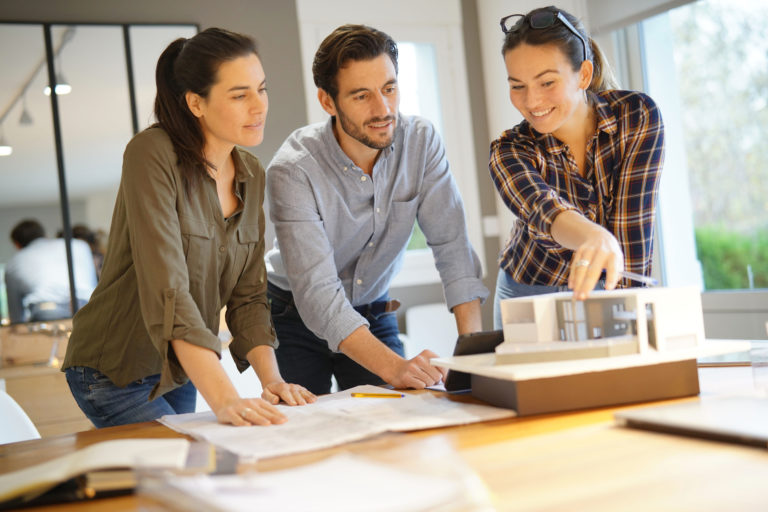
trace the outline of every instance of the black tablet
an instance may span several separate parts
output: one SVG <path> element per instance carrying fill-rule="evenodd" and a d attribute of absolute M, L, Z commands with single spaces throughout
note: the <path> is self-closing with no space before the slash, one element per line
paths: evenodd
<path fill-rule="evenodd" d="M 486 331 L 460 335 L 457 340 L 453 354 L 455 356 L 494 352 L 496 346 L 503 342 L 503 331 L 499 330 L 493 331 Z M 471 375 L 467 373 L 453 370 L 449 370 L 445 383 L 445 387 L 447 391 L 452 392 L 471 389 Z"/>

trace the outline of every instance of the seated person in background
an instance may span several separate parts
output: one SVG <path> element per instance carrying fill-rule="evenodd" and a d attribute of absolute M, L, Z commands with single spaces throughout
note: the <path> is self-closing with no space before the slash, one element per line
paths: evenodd
<path fill-rule="evenodd" d="M 271 218 L 275 225 L 278 244 L 268 254 L 268 289 L 273 321 L 280 344 L 276 352 L 280 370 L 286 378 L 301 384 L 314 393 L 329 393 L 333 374 L 342 390 L 361 384 L 390 384 L 398 388 L 422 388 L 438 383 L 445 373 L 428 362 L 436 354 L 426 349 L 411 360 L 404 359 L 394 310 L 398 304 L 389 300 L 390 283 L 399 269 L 416 219 L 427 238 L 443 283 L 447 306 L 454 312 L 459 334 L 481 330 L 480 302 L 489 295 L 481 280 L 481 265 L 468 240 L 462 201 L 451 174 L 441 139 L 430 122 L 420 117 L 400 115 L 398 111 L 397 46 L 389 36 L 365 25 L 340 26 L 323 41 L 314 58 L 313 73 L 321 105 L 331 116 L 328 121 L 298 129 L 285 141 L 266 171 Z"/>
<path fill-rule="evenodd" d="M 611 73 L 596 43 L 590 38 L 577 18 L 552 6 L 502 18 L 501 24 L 505 37 L 502 52 L 506 66 L 510 100 L 525 119 L 491 144 L 489 169 L 495 187 L 516 218 L 509 241 L 501 257 L 494 304 L 494 326 L 501 329 L 499 304 L 502 299 L 558 291 L 567 285 L 578 299 L 584 299 L 595 286 L 609 288 L 633 286 L 629 279 L 618 280 L 623 269 L 650 277 L 656 200 L 664 153 L 664 129 L 659 109 L 651 98 L 641 92 L 616 90 Z"/>
<path fill-rule="evenodd" d="M 76 316 L 62 367 L 76 402 L 97 428 L 158 419 L 164 415 L 194 412 L 198 389 L 220 422 L 242 426 L 281 423 L 287 419 L 275 406 L 281 399 L 291 406 L 314 402 L 314 396 L 300 386 L 288 384 L 281 378 L 274 355 L 275 337 L 269 314 L 264 256 L 264 170 L 257 158 L 240 146 L 256 146 L 262 142 L 268 109 L 265 74 L 253 38 L 211 27 L 188 39 L 176 39 L 164 50 L 157 62 L 155 116 L 159 122 L 136 135 L 127 145 L 102 275 L 92 300 Z M 252 366 L 262 385 L 262 398 L 241 397 L 219 361 L 222 345 L 217 335 L 222 307 L 226 306 L 226 321 L 233 338 L 228 348 L 240 372 Z"/>
<path fill-rule="evenodd" d="M 45 238 L 44 229 L 38 220 L 22 220 L 13 229 L 10 236 L 14 244 L 19 250 L 6 265 L 5 276 L 10 322 L 15 323 L 20 322 L 43 321 L 72 317 L 71 297 L 65 240 L 60 238 L 54 239 Z M 97 278 L 90 249 L 86 243 L 80 240 L 72 239 L 71 244 L 76 297 L 78 309 L 87 303 L 96 285 Z"/>

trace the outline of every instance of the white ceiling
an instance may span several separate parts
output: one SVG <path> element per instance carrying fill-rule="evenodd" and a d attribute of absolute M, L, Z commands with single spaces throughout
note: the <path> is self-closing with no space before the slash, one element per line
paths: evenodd
<path fill-rule="evenodd" d="M 56 62 L 56 68 L 72 86 L 72 93 L 58 97 L 65 169 L 69 200 L 86 198 L 106 191 L 113 195 L 119 181 L 123 148 L 132 135 L 132 128 L 122 27 L 112 25 L 78 25 L 71 38 L 63 47 Z M 13 155 L 0 157 L 0 207 L 57 202 L 59 194 L 51 101 L 42 91 L 47 81 L 47 69 L 44 64 L 35 72 L 45 54 L 43 30 L 40 25 L 1 24 L 0 29 L 0 97 L 0 116 L 5 111 L 33 74 L 26 96 L 27 109 L 34 122 L 30 125 L 20 125 L 19 120 L 24 104 L 20 101 L 14 104 L 0 128 L 0 133 L 13 148 Z M 188 37 L 195 33 L 195 27 L 165 26 L 131 27 L 131 37 L 140 129 L 153 122 L 151 114 L 154 97 L 154 66 L 160 53 L 170 41 L 180 36 Z M 59 46 L 66 27 L 59 25 L 52 29 L 54 49 Z"/>

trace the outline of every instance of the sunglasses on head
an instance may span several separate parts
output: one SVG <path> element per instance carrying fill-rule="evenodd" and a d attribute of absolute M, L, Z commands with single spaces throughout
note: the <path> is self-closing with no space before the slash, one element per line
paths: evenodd
<path fill-rule="evenodd" d="M 543 10 L 528 15 L 518 14 L 514 14 L 503 17 L 500 21 L 500 25 L 502 30 L 505 34 L 519 30 L 526 21 L 532 29 L 545 29 L 554 25 L 559 19 L 565 27 L 578 37 L 581 42 L 583 50 L 583 60 L 587 60 L 587 43 L 585 39 L 560 11 L 555 11 Z"/>

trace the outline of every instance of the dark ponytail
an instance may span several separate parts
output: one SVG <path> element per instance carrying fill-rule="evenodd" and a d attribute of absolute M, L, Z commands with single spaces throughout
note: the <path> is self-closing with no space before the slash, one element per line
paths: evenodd
<path fill-rule="evenodd" d="M 158 61 L 156 71 L 156 82 L 157 94 L 154 107 L 157 124 L 166 131 L 174 147 L 187 191 L 196 186 L 210 164 L 205 158 L 204 153 L 205 139 L 199 121 L 188 108 L 186 100 L 186 92 L 193 92 L 206 99 L 211 88 L 216 83 L 218 69 L 221 64 L 249 54 L 258 54 L 255 41 L 247 36 L 216 28 L 209 28 L 188 39 L 181 38 L 174 41 L 164 50 Z"/>
<path fill-rule="evenodd" d="M 158 61 L 156 72 L 156 83 L 157 93 L 155 101 L 155 116 L 157 120 L 157 124 L 165 130 L 171 140 L 174 147 L 187 192 L 198 184 L 202 172 L 205 172 L 206 162 L 203 154 L 204 140 L 202 130 L 199 123 L 187 106 L 185 97 L 186 91 L 182 89 L 175 78 L 174 65 L 187 40 L 180 38 L 172 42 L 161 55 Z"/>

